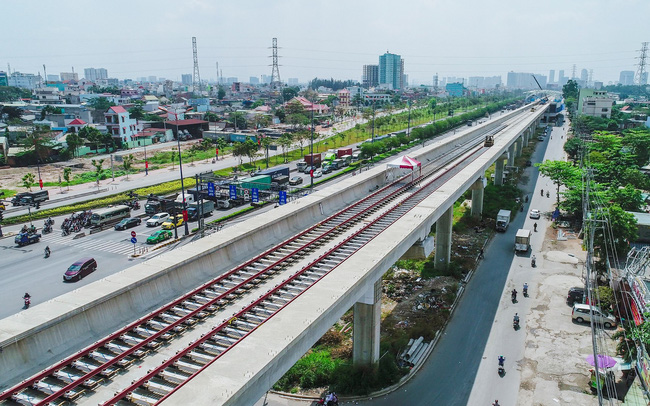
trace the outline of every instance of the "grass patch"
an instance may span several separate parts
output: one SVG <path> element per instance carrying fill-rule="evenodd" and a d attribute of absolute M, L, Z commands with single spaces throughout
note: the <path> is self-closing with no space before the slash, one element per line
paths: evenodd
<path fill-rule="evenodd" d="M 17 191 L 9 189 L 0 189 L 0 193 L 4 193 L 1 195 L 0 196 L 0 200 L 9 198 L 13 196 L 17 193 Z"/>

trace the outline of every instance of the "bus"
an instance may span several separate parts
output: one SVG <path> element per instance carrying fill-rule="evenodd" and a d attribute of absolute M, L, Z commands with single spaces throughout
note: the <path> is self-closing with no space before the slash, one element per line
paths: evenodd
<path fill-rule="evenodd" d="M 118 221 L 119 220 L 130 217 L 130 208 L 124 204 L 116 206 L 94 212 L 91 216 L 91 226 L 100 226 Z"/>

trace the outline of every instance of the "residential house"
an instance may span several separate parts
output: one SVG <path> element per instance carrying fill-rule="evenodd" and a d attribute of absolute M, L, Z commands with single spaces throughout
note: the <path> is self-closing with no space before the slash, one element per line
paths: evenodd
<path fill-rule="evenodd" d="M 339 100 L 339 104 L 343 107 L 349 107 L 351 103 L 351 94 L 349 90 L 345 89 L 342 89 L 337 92 L 337 96 Z"/>
<path fill-rule="evenodd" d="M 131 119 L 127 110 L 122 106 L 111 106 L 105 114 L 105 124 L 108 131 L 114 138 L 131 147 L 133 146 L 134 137 L 139 131 L 137 119 Z"/>
<path fill-rule="evenodd" d="M 316 104 L 311 102 L 307 99 L 303 97 L 299 96 L 295 97 L 285 104 L 293 103 L 297 101 L 303 106 L 306 112 L 311 113 L 312 111 L 316 114 L 328 114 L 330 110 L 329 106 L 322 104 Z"/>

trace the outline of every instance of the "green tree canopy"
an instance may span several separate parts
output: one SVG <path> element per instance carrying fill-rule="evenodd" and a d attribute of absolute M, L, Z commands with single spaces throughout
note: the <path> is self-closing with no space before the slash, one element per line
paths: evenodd
<path fill-rule="evenodd" d="M 559 206 L 560 201 L 559 190 L 561 185 L 571 185 L 577 182 L 581 179 L 581 172 L 579 168 L 575 167 L 572 163 L 563 161 L 550 161 L 548 160 L 540 164 L 536 164 L 541 174 L 550 178 L 556 186 L 557 203 Z"/>
<path fill-rule="evenodd" d="M 106 97 L 97 97 L 99 98 L 94 98 L 90 99 L 87 103 L 88 106 L 93 108 L 99 111 L 106 111 L 111 107 L 116 105 L 114 103 L 109 101 Z"/>

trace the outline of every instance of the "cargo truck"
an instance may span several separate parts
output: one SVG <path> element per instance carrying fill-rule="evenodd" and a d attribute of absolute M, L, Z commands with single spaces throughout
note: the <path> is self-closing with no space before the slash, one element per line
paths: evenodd
<path fill-rule="evenodd" d="M 204 200 L 201 205 L 197 202 L 190 204 L 187 209 L 188 213 L 188 217 L 190 221 L 197 221 L 200 213 L 204 217 L 208 217 L 212 215 L 215 207 L 214 202 L 209 200 Z"/>
<path fill-rule="evenodd" d="M 271 190 L 276 191 L 282 190 L 286 190 L 288 182 L 289 182 L 289 176 L 280 176 L 275 178 L 271 184 Z"/>
<path fill-rule="evenodd" d="M 246 178 L 241 180 L 241 187 L 246 189 L 250 189 L 255 188 L 262 190 L 267 190 L 271 188 L 272 179 L 270 175 L 265 175 L 253 176 L 255 177 Z"/>
<path fill-rule="evenodd" d="M 323 157 L 323 164 L 326 162 L 330 162 L 337 158 L 338 157 L 336 153 L 332 151 L 329 151 L 325 153 Z"/>
<path fill-rule="evenodd" d="M 510 221 L 511 211 L 502 209 L 498 212 L 496 220 L 496 230 L 499 231 L 505 232 L 506 231 Z"/>
<path fill-rule="evenodd" d="M 46 190 L 42 190 L 35 192 L 30 192 L 20 193 L 13 198 L 12 203 L 15 206 L 33 206 L 41 203 L 45 201 L 49 200 L 49 192 Z"/>
<path fill-rule="evenodd" d="M 146 203 L 145 204 L 145 213 L 151 216 L 158 213 L 163 212 L 173 211 L 175 204 L 175 200 L 178 196 L 178 192 L 170 195 L 161 197 L 151 194 L 149 195 Z"/>
<path fill-rule="evenodd" d="M 527 252 L 530 248 L 530 239 L 532 234 L 530 230 L 524 229 L 519 229 L 516 234 L 515 241 L 515 251 L 520 252 Z"/>
<path fill-rule="evenodd" d="M 256 175 L 254 176 L 266 175 L 270 176 L 272 181 L 274 181 L 278 177 L 285 176 L 289 177 L 290 170 L 288 166 L 284 166 L 282 167 L 275 167 L 260 171 L 254 174 Z"/>
<path fill-rule="evenodd" d="M 344 155 L 339 158 L 343 161 L 344 166 L 348 166 L 351 164 L 352 160 L 352 156 L 350 155 Z"/>
<path fill-rule="evenodd" d="M 331 165 L 333 168 L 334 169 L 338 169 L 343 168 L 344 164 L 344 161 L 341 159 L 337 159 L 333 161 Z"/>
<path fill-rule="evenodd" d="M 337 150 L 337 158 L 341 158 L 344 156 L 351 156 L 352 154 L 352 148 L 342 148 Z"/>
<path fill-rule="evenodd" d="M 321 154 L 308 154 L 304 156 L 304 160 L 306 164 L 306 166 L 312 166 L 317 168 L 321 167 Z"/>

